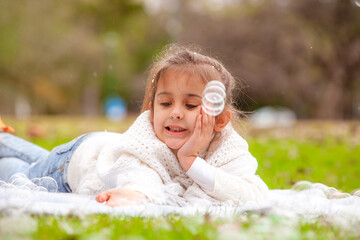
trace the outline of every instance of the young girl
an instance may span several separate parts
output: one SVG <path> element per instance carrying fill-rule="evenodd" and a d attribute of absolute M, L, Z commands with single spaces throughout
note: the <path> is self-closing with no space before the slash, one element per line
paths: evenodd
<path fill-rule="evenodd" d="M 192 205 L 219 205 L 223 204 L 240 205 L 250 201 L 257 202 L 263 199 L 268 189 L 264 182 L 256 175 L 257 161 L 249 152 L 247 143 L 232 127 L 230 121 L 235 112 L 232 106 L 232 92 L 234 85 L 234 79 L 221 63 L 214 59 L 180 46 L 169 45 L 159 59 L 153 66 L 149 75 L 141 114 L 127 131 L 123 134 L 100 132 L 85 134 L 68 143 L 58 146 L 50 152 L 7 133 L 0 133 L 0 179 L 6 180 L 15 172 L 23 172 L 31 179 L 37 177 L 50 176 L 58 182 L 58 191 L 97 195 L 96 201 L 112 206 L 118 206 L 146 202 L 179 206 Z M 207 82 L 219 79 L 226 87 L 226 101 L 224 111 L 216 117 L 209 115 L 202 111 L 202 93 Z"/>

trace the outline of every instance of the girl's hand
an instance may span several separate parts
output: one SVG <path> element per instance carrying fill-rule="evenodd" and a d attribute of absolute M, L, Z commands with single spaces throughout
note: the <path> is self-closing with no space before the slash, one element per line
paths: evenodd
<path fill-rule="evenodd" d="M 96 201 L 100 203 L 102 203 L 106 202 L 106 205 L 111 207 L 126 206 L 137 204 L 142 202 L 146 200 L 146 196 L 143 193 L 136 191 L 124 188 L 112 188 L 114 189 L 107 190 L 96 196 Z"/>
<path fill-rule="evenodd" d="M 201 109 L 201 113 L 197 117 L 193 133 L 186 143 L 178 150 L 177 155 L 181 166 L 186 172 L 190 168 L 193 162 L 200 152 L 209 142 L 211 138 L 212 134 L 214 130 L 215 120 L 215 116 L 211 116 L 207 114 Z"/>

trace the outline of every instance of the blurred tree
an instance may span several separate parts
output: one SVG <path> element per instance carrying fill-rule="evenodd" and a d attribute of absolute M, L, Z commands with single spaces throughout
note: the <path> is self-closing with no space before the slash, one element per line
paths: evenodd
<path fill-rule="evenodd" d="M 128 101 L 133 102 L 136 95 L 132 92 L 140 85 L 133 83 L 138 72 L 144 72 L 151 59 L 153 52 L 169 40 L 167 33 L 159 24 L 146 14 L 141 3 L 131 0 L 114 0 L 110 1 L 100 0 L 95 1 L 91 0 L 69 1 L 25 0 L 21 2 L 9 0 L 1 0 L 0 8 L 0 113 L 14 113 L 15 99 L 19 96 L 27 98 L 35 113 L 83 113 L 91 115 L 100 113 L 101 102 L 110 94 L 118 94 Z"/>
<path fill-rule="evenodd" d="M 194 8 L 190 1 L 186 4 L 182 4 L 181 16 L 183 29 L 176 39 L 182 42 L 202 44 L 213 55 L 219 56 L 235 75 L 243 81 L 245 89 L 245 95 L 241 95 L 238 100 L 239 107 L 246 110 L 251 110 L 264 105 L 282 105 L 294 109 L 299 117 L 342 118 L 351 118 L 360 117 L 359 110 L 360 102 L 360 8 L 351 0 L 315 0 L 293 1 L 271 0 L 267 1 L 245 1 L 220 9 L 210 9 L 205 7 L 199 15 L 199 7 Z"/>
<path fill-rule="evenodd" d="M 294 109 L 299 117 L 340 118 L 360 118 L 360 13 L 359 0 L 309 0 L 297 1 L 275 0 L 262 1 L 174 0 L 143 0 L 151 16 L 145 12 L 141 1 L 131 0 L 90 0 L 70 1 L 24 0 L 21 5 L 12 0 L 1 0 L 0 6 L 0 113 L 13 111 L 16 102 L 24 102 L 23 97 L 27 98 L 37 113 L 77 113 L 96 114 L 100 112 L 101 103 L 110 95 L 121 95 L 127 102 L 131 110 L 137 110 L 142 97 L 144 86 L 144 73 L 155 53 L 173 38 L 178 42 L 195 43 L 203 46 L 207 52 L 222 59 L 231 72 L 243 81 L 243 90 L 237 101 L 239 108 L 250 110 L 266 105 L 282 105 Z"/>
<path fill-rule="evenodd" d="M 308 0 L 294 3 L 294 12 L 297 14 L 304 25 L 314 50 L 311 55 L 311 68 L 320 73 L 322 82 L 317 97 L 317 110 L 314 116 L 324 118 L 349 118 L 353 117 L 360 103 L 360 99 L 355 97 L 360 95 L 360 6 L 355 5 L 356 1 L 343 0 L 331 1 L 312 1 Z"/>

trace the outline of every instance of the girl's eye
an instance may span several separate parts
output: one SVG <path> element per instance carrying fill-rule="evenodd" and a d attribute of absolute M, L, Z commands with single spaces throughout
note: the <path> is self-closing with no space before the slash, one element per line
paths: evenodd
<path fill-rule="evenodd" d="M 190 109 L 193 109 L 197 107 L 199 105 L 187 104 L 186 103 L 186 107 Z"/>
<path fill-rule="evenodd" d="M 171 105 L 171 103 L 169 102 L 163 102 L 161 103 L 160 104 L 160 105 L 166 107 Z"/>

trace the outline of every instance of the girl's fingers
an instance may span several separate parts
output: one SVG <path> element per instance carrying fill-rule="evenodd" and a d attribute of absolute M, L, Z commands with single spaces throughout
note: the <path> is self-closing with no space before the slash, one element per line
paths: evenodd
<path fill-rule="evenodd" d="M 203 134 L 206 136 L 209 131 L 210 123 L 209 121 L 210 119 L 209 115 L 205 114 L 204 117 L 203 124 L 204 128 L 203 130 Z"/>
<path fill-rule="evenodd" d="M 215 123 L 215 117 L 209 115 L 204 112 L 202 112 L 202 134 L 206 135 L 204 136 L 210 135 L 212 134 Z"/>
<path fill-rule="evenodd" d="M 202 126 L 203 117 L 201 114 L 197 116 L 196 120 L 195 129 L 194 133 L 197 135 L 200 135 L 201 134 Z"/>
<path fill-rule="evenodd" d="M 109 200 L 111 194 L 107 191 L 106 191 L 104 192 L 103 192 L 100 194 L 96 196 L 96 201 L 102 203 L 108 201 L 108 198 Z"/>

